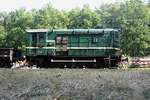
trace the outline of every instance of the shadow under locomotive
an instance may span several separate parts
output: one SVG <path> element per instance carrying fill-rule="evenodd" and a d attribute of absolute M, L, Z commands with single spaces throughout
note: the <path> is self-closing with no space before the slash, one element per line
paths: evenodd
<path fill-rule="evenodd" d="M 84 56 L 78 57 L 80 56 L 76 57 L 70 56 L 71 57 L 65 56 L 37 56 L 35 57 L 31 56 L 27 56 L 27 58 L 26 58 L 28 62 L 29 66 L 37 65 L 37 67 L 46 68 L 109 68 L 118 67 L 118 65 L 121 60 L 121 56 L 115 56 L 99 57 L 82 57 Z"/>
<path fill-rule="evenodd" d="M 45 55 L 35 56 L 26 56 L 26 59 L 23 58 L 23 56 L 22 51 L 17 49 L 11 48 L 0 48 L 0 67 L 3 68 L 11 68 L 13 65 L 13 63 L 17 63 L 15 62 L 26 60 L 25 64 L 26 63 L 30 68 L 31 65 L 31 67 L 35 65 L 38 67 L 43 68 L 107 68 L 118 67 L 118 64 L 121 60 L 121 56 L 105 56 L 101 57 L 97 56 L 98 57 L 94 56 L 89 57 L 83 56 L 54 56 L 50 55 L 46 56 Z"/>

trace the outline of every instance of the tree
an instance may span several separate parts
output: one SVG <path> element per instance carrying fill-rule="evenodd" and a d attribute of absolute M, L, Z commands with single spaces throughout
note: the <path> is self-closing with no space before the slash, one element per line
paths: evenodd
<path fill-rule="evenodd" d="M 47 6 L 43 8 L 38 11 L 34 11 L 37 13 L 34 13 L 33 26 L 35 28 L 46 28 L 55 29 L 62 28 L 66 28 L 67 24 L 68 24 L 68 20 L 67 13 L 64 11 L 60 11 L 54 8 L 49 4 Z"/>
<path fill-rule="evenodd" d="M 124 33 L 122 35 L 122 47 L 124 51 L 128 54 L 132 56 L 142 56 L 147 55 L 147 50 L 149 47 L 148 43 L 149 45 L 150 39 L 149 41 L 150 36 L 149 32 L 150 32 L 147 21 L 149 20 L 150 16 L 150 11 L 147 6 L 143 4 L 144 3 L 139 0 L 131 0 L 127 2 L 126 1 L 125 5 L 120 8 L 120 13 L 122 14 L 118 21 L 120 21 L 121 24 L 120 25 Z"/>
<path fill-rule="evenodd" d="M 0 25 L 0 47 L 3 47 L 5 45 L 6 33 L 4 28 L 5 27 Z"/>
<path fill-rule="evenodd" d="M 123 53 L 132 56 L 142 56 L 149 55 L 150 53 L 150 20 L 150 6 L 145 4 L 140 0 L 129 0 L 122 3 L 114 4 L 108 4 L 103 5 L 95 10 L 92 10 L 88 5 L 84 5 L 83 9 L 77 8 L 70 10 L 72 11 L 66 12 L 68 11 L 59 10 L 55 8 L 50 4 L 46 5 L 44 8 L 37 10 L 33 9 L 33 10 L 29 12 L 22 8 L 18 10 L 10 12 L 11 13 L 0 12 L 0 46 L 7 47 L 16 47 L 14 48 L 22 47 L 27 44 L 26 43 L 26 35 L 25 33 L 26 29 L 31 28 L 47 28 L 51 29 L 70 28 L 116 28 L 121 29 L 121 47 L 123 51 Z"/>
<path fill-rule="evenodd" d="M 26 41 L 25 37 L 26 35 L 25 33 L 26 29 L 31 27 L 32 21 L 32 15 L 24 9 L 20 9 L 13 12 L 10 12 L 6 17 L 4 23 L 5 21 L 5 32 L 7 32 L 5 47 L 16 47 L 14 48 L 23 47 L 21 46 L 25 45 Z"/>
<path fill-rule="evenodd" d="M 69 18 L 69 23 L 68 28 L 95 28 L 98 24 L 100 20 L 100 16 L 99 18 L 98 14 L 91 10 L 89 6 L 87 5 L 83 5 L 85 6 L 81 9 L 77 8 L 70 11 L 68 16 Z"/>
<path fill-rule="evenodd" d="M 7 39 L 7 44 L 6 42 L 7 46 L 7 47 L 20 48 L 25 45 L 26 45 L 26 37 L 25 32 L 22 28 L 18 27 L 14 28 L 12 28 L 9 32 L 6 39 Z"/>
<path fill-rule="evenodd" d="M 149 33 L 150 31 L 147 23 L 150 17 L 150 11 L 146 5 L 140 0 L 129 0 L 124 3 L 115 5 L 114 4 L 109 6 L 103 6 L 103 8 L 99 10 L 97 10 L 97 13 L 101 15 L 103 24 L 106 27 L 118 28 L 122 30 L 121 39 L 121 47 L 123 51 L 123 53 L 128 55 L 135 56 L 143 56 L 148 54 L 147 49 L 149 48 L 149 44 L 148 46 L 150 39 L 149 41 L 150 36 Z"/>

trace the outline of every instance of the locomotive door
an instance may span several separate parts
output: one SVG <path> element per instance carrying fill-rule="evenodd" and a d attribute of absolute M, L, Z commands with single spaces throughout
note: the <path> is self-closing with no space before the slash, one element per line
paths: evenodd
<path fill-rule="evenodd" d="M 57 36 L 56 39 L 56 51 L 58 55 L 62 55 L 63 56 L 68 55 L 68 48 L 67 50 L 68 42 L 68 37 L 64 36 L 65 37 L 59 36 Z"/>
<path fill-rule="evenodd" d="M 33 54 L 36 55 L 37 51 L 35 47 L 37 47 L 37 34 L 35 33 L 36 34 L 32 34 L 32 44 L 31 42 L 32 46 L 33 48 L 34 46 L 33 50 Z"/>
<path fill-rule="evenodd" d="M 32 47 L 34 47 L 33 50 L 33 54 L 37 55 L 35 54 L 39 53 L 38 54 L 40 53 L 40 55 L 42 51 L 40 51 L 36 48 L 40 48 L 44 47 L 45 43 L 45 41 L 44 43 L 45 38 L 44 34 L 38 33 L 39 34 L 35 33 L 33 34 L 32 35 Z"/>

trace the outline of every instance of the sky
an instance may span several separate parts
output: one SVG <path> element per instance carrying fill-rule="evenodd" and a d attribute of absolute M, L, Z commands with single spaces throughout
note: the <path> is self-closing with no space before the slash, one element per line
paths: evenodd
<path fill-rule="evenodd" d="M 86 4 L 87 4 L 93 9 L 100 6 L 101 4 L 110 3 L 122 2 L 124 0 L 0 0 L 0 11 L 4 11 L 8 12 L 12 11 L 16 9 L 23 8 L 27 8 L 25 9 L 30 10 L 34 8 L 37 9 L 39 9 L 43 7 L 48 3 L 51 3 L 55 8 L 60 9 L 69 10 L 76 7 L 81 7 L 81 9 L 83 5 Z"/>

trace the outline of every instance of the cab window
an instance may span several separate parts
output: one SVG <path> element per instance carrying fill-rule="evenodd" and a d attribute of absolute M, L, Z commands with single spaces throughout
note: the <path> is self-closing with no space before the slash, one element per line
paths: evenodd
<path fill-rule="evenodd" d="M 39 34 L 39 41 L 44 41 L 44 34 Z"/>
<path fill-rule="evenodd" d="M 32 41 L 37 41 L 37 34 L 32 34 Z"/>

